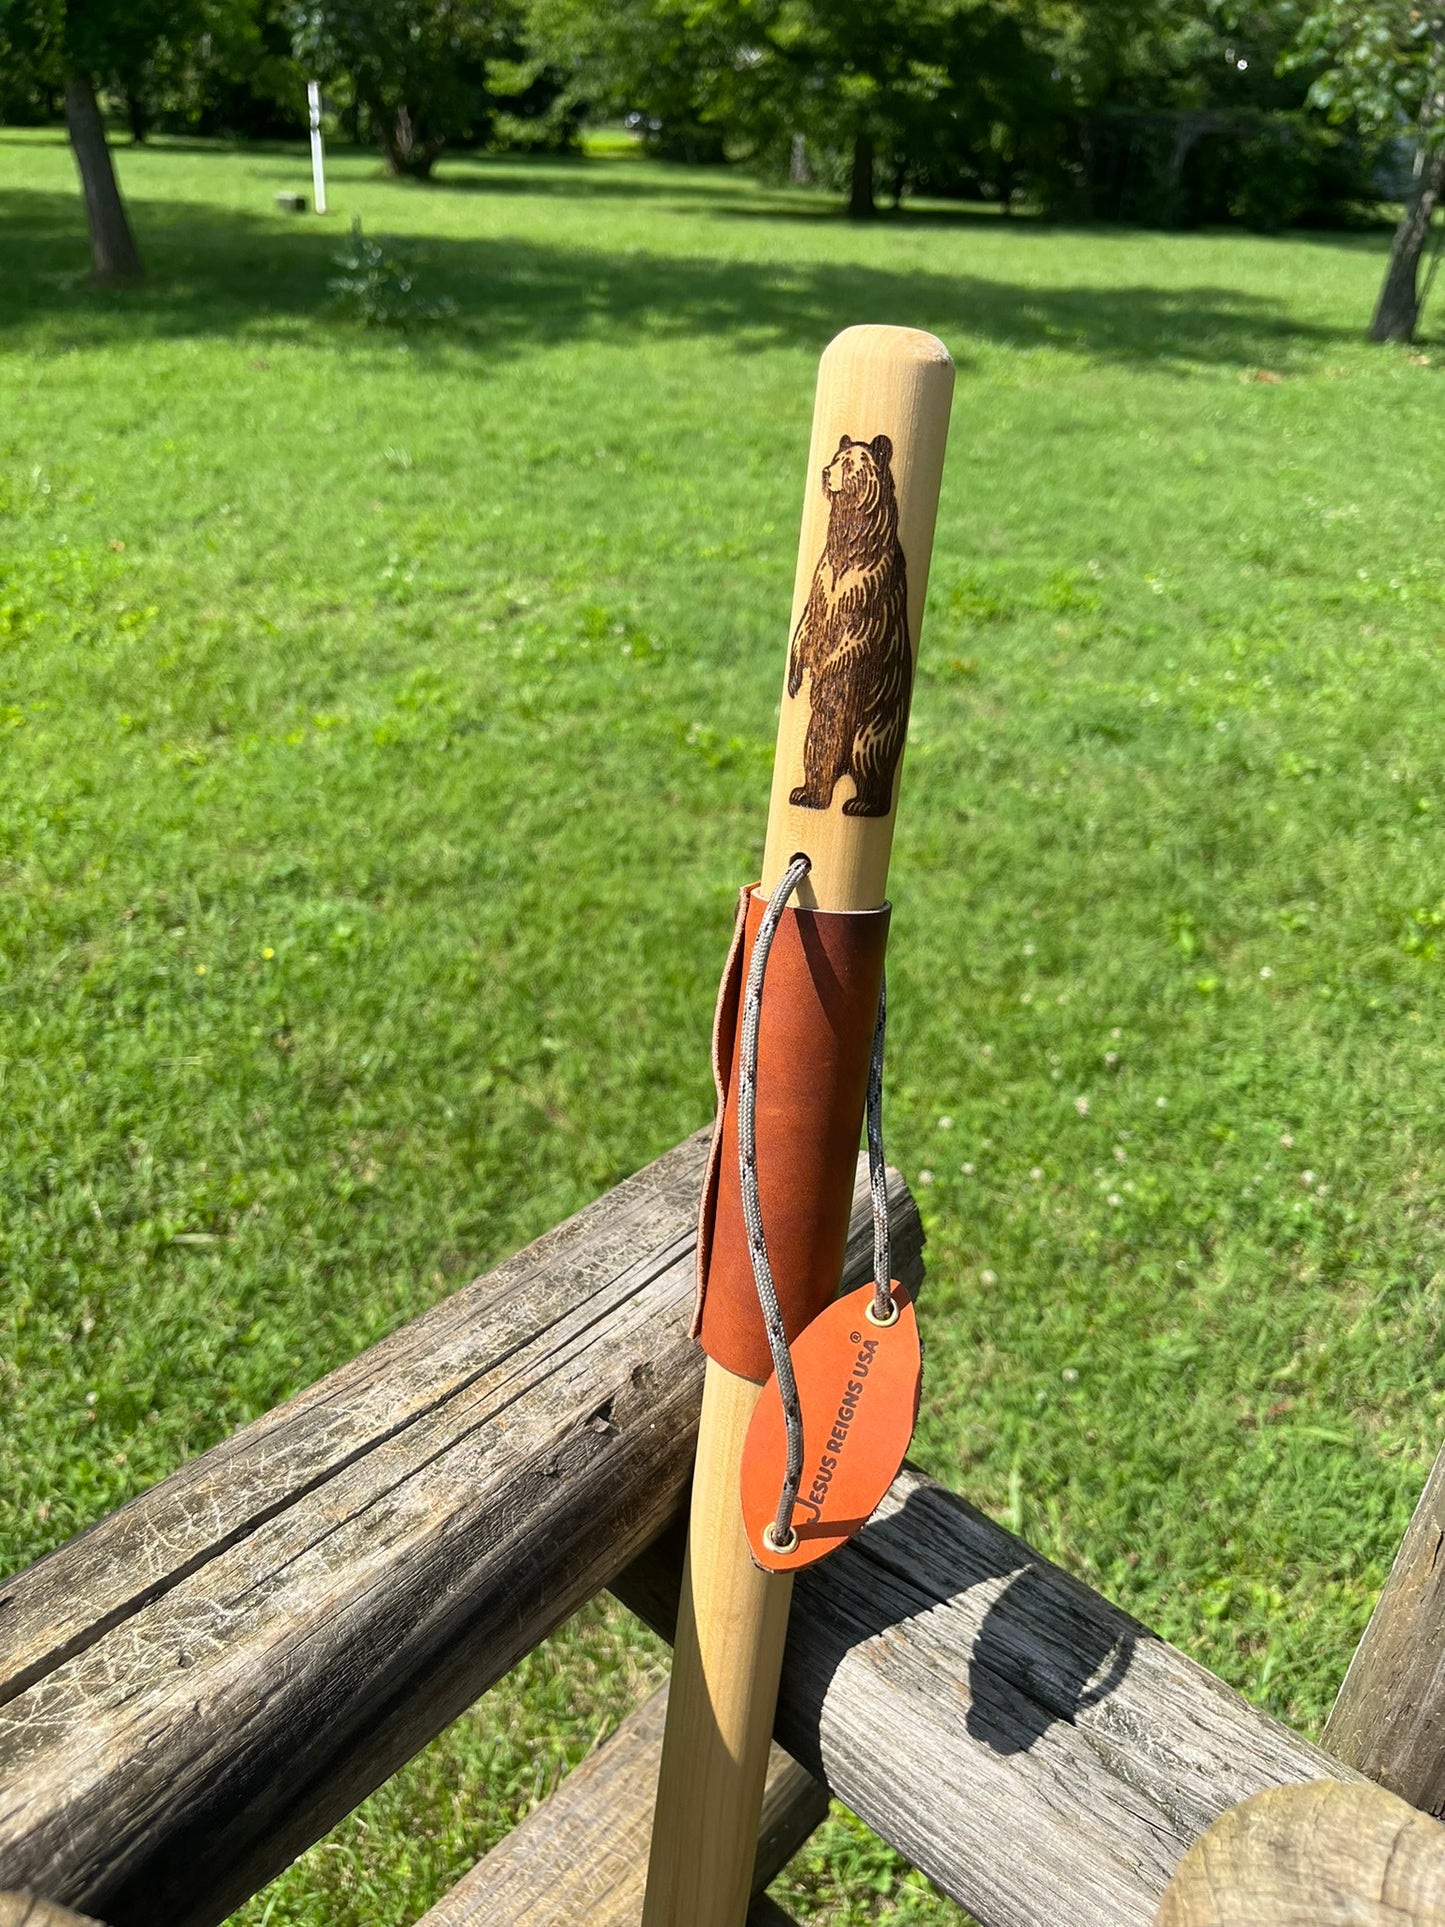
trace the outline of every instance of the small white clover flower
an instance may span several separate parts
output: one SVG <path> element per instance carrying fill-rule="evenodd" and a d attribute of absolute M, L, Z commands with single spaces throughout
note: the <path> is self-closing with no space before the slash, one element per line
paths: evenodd
<path fill-rule="evenodd" d="M 1079 1095 L 1073 1100 L 1075 1110 L 1080 1117 L 1089 1115 L 1090 1104 L 1087 1096 Z"/>
<path fill-rule="evenodd" d="M 972 1162 L 965 1162 L 960 1167 L 961 1173 L 966 1176 L 971 1176 L 975 1174 L 976 1165 Z"/>
<path fill-rule="evenodd" d="M 931 1186 L 935 1181 L 935 1173 L 930 1169 L 921 1169 L 918 1174 L 918 1181 L 921 1186 Z"/>
<path fill-rule="evenodd" d="M 990 1286 L 997 1283 L 997 1277 L 996 1273 L 989 1269 L 985 1269 L 980 1274 L 980 1282 L 986 1286 Z"/>
<path fill-rule="evenodd" d="M 1119 1193 L 1115 1192 L 1111 1192 L 1108 1196 L 1106 1201 L 1110 1207 L 1119 1208 L 1122 1204 L 1122 1199 Z"/>

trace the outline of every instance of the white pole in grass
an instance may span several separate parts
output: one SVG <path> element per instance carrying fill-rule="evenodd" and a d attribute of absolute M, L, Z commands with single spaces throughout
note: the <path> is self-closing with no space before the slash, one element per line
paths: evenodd
<path fill-rule="evenodd" d="M 319 83 L 313 80 L 307 83 L 310 129 L 310 135 L 315 211 L 323 216 L 327 211 L 325 188 L 323 143 L 321 127 L 321 101 Z"/>

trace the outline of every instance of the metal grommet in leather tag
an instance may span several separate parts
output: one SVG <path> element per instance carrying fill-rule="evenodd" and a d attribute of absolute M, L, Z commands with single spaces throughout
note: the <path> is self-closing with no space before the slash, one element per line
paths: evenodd
<path fill-rule="evenodd" d="M 906 1291 L 895 1281 L 890 1288 L 898 1316 L 889 1324 L 877 1323 L 869 1316 L 876 1295 L 873 1283 L 838 1299 L 810 1323 L 790 1348 L 803 1422 L 803 1472 L 792 1521 L 793 1543 L 784 1550 L 774 1549 L 772 1534 L 787 1465 L 787 1444 L 782 1403 L 775 1375 L 764 1384 L 745 1442 L 741 1468 L 741 1495 L 744 1527 L 754 1562 L 767 1571 L 788 1572 L 810 1565 L 840 1547 L 864 1525 L 883 1498 L 903 1462 L 916 1422 L 921 1384 L 921 1348 L 914 1308 Z"/>

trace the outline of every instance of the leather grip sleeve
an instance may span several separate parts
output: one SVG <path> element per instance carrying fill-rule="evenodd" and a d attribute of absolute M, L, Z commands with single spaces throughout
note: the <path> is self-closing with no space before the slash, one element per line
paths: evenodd
<path fill-rule="evenodd" d="M 786 909 L 769 955 L 760 1015 L 756 1096 L 757 1173 L 764 1234 L 790 1343 L 834 1299 L 842 1272 L 890 913 L 886 906 L 865 913 Z M 697 1294 L 693 1331 L 710 1357 L 735 1374 L 763 1382 L 773 1369 L 745 1236 L 738 1162 L 737 1083 L 741 995 L 766 900 L 752 888 L 741 893 L 734 937 L 719 992 L 713 1038 L 713 1064 L 719 1104 L 700 1209 Z"/>

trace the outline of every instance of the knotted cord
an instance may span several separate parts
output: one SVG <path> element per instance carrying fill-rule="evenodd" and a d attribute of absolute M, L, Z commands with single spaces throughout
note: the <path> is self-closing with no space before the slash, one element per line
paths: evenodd
<path fill-rule="evenodd" d="M 741 1200 L 753 1273 L 783 1410 L 787 1448 L 786 1469 L 774 1522 L 763 1535 L 774 1551 L 788 1552 L 796 1542 L 791 1523 L 802 1475 L 804 1446 L 801 1405 L 764 1230 L 756 1169 L 756 1090 L 759 1028 L 764 982 L 772 942 L 790 898 L 811 868 L 810 858 L 801 853 L 793 859 L 768 900 L 754 942 L 743 1001 L 738 1073 L 738 1133 Z M 866 1314 L 876 1325 L 891 1325 L 899 1315 L 891 1293 L 890 1231 L 882 1131 L 882 1079 L 886 1018 L 886 980 L 881 989 L 871 1054 L 867 1092 L 867 1133 L 874 1239 L 875 1297 Z"/>

